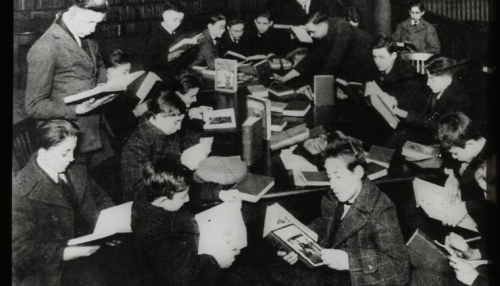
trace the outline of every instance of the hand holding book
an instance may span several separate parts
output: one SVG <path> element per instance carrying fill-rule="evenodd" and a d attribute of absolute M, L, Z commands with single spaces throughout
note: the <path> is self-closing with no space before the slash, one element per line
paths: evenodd
<path fill-rule="evenodd" d="M 322 249 L 321 252 L 321 258 L 325 264 L 326 265 L 330 268 L 341 271 L 344 270 L 349 270 L 349 260 L 348 253 L 345 251 L 337 249 Z"/>
<path fill-rule="evenodd" d="M 115 98 L 117 94 L 113 93 L 114 94 L 111 94 L 96 100 L 96 98 L 91 98 L 77 105 L 76 104 L 75 110 L 76 114 L 85 114 L 107 103 Z"/>

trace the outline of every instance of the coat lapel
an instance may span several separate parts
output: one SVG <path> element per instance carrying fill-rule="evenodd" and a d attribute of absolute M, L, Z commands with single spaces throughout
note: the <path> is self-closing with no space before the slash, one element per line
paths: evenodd
<path fill-rule="evenodd" d="M 91 58 L 91 56 L 86 53 L 83 48 L 78 45 L 74 38 L 61 28 L 57 23 L 53 23 L 51 27 L 52 33 L 55 38 L 57 38 L 59 43 L 66 48 L 76 54 L 88 61 L 90 61 L 95 64 L 95 59 Z M 83 42 L 88 40 L 82 40 L 82 44 Z M 90 50 L 92 50 L 91 47 Z M 93 53 L 92 51 L 91 54 Z"/>

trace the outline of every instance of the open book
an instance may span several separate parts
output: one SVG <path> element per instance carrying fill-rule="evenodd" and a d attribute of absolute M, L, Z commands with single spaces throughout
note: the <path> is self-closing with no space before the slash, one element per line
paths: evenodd
<path fill-rule="evenodd" d="M 67 96 L 63 99 L 66 104 L 79 103 L 88 99 L 93 98 L 98 99 L 117 92 L 125 90 L 127 86 L 146 71 L 136 71 L 138 72 L 131 73 L 123 77 L 119 80 L 113 81 L 108 82 L 102 85 L 98 85 L 92 89 L 78 93 L 73 95 Z"/>
<path fill-rule="evenodd" d="M 132 202 L 122 204 L 101 211 L 94 229 L 94 232 L 91 234 L 68 240 L 68 246 L 71 246 L 85 244 L 98 244 L 106 240 L 119 233 L 132 233 L 131 224 L 131 212 Z"/>
<path fill-rule="evenodd" d="M 223 129 L 236 128 L 236 124 L 235 113 L 234 108 L 226 108 L 228 109 L 223 109 L 207 111 L 203 113 L 203 119 L 205 123 L 203 127 L 205 130 L 218 129 Z"/>
<path fill-rule="evenodd" d="M 313 43 L 313 40 L 307 31 L 304 26 L 294 26 L 290 28 L 294 33 L 298 39 L 300 41 L 306 43 Z"/>
<path fill-rule="evenodd" d="M 181 40 L 174 45 L 169 48 L 169 52 L 173 52 L 177 50 L 181 50 L 181 47 L 184 51 L 185 50 L 190 47 L 197 44 L 197 40 L 204 34 L 200 33 L 191 38 L 185 38 Z"/>
<path fill-rule="evenodd" d="M 240 62 L 244 63 L 254 61 L 259 61 L 264 59 L 268 59 L 266 55 L 258 55 L 248 56 L 248 57 L 232 51 L 227 51 L 223 57 L 223 58 L 227 59 L 236 60 L 240 63 Z"/>

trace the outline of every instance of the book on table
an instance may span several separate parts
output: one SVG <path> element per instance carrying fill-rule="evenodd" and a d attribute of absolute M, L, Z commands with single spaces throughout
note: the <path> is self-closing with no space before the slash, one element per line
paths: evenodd
<path fill-rule="evenodd" d="M 333 75 L 315 75 L 314 78 L 314 102 L 315 106 L 331 106 L 335 105 L 335 90 L 334 86 L 335 80 Z"/>
<path fill-rule="evenodd" d="M 241 249 L 247 246 L 247 233 L 240 207 L 240 205 L 229 202 L 225 202 L 195 215 L 195 219 L 198 224 L 200 233 L 198 247 L 198 254 L 206 254 L 211 255 L 223 253 L 228 251 L 228 249 Z"/>
<path fill-rule="evenodd" d="M 372 145 L 368 153 L 364 159 L 368 162 L 373 162 L 378 164 L 386 168 L 390 168 L 390 163 L 394 154 L 395 150 L 375 145 Z"/>
<path fill-rule="evenodd" d="M 293 127 L 285 130 L 272 135 L 270 142 L 270 150 L 277 150 L 283 148 L 288 147 L 292 145 L 297 144 L 306 140 L 310 137 L 309 129 L 307 128 L 305 123 Z"/>
<path fill-rule="evenodd" d="M 276 101 L 271 100 L 271 112 L 282 113 L 284 108 L 286 107 L 287 103 L 288 102 L 284 102 Z"/>
<path fill-rule="evenodd" d="M 302 117 L 304 117 L 310 109 L 311 108 L 311 104 L 307 101 L 301 100 L 294 100 L 290 102 L 289 102 L 282 112 L 283 116 Z"/>
<path fill-rule="evenodd" d="M 104 84 L 98 85 L 92 89 L 81 92 L 80 93 L 64 97 L 63 101 L 67 104 L 71 104 L 80 103 L 84 101 L 88 100 L 92 98 L 99 99 L 117 92 L 124 91 L 126 87 L 146 71 L 137 71 L 124 76 L 118 80 L 108 82 Z"/>
<path fill-rule="evenodd" d="M 264 133 L 262 121 L 263 119 L 260 117 L 249 116 L 242 125 L 242 147 L 243 145 L 242 160 L 249 166 L 250 166 L 262 157 L 263 151 L 263 147 Z"/>
<path fill-rule="evenodd" d="M 269 86 L 272 82 L 274 82 L 272 78 L 274 72 L 271 67 L 268 60 L 266 59 L 265 59 L 261 61 L 254 64 L 253 67 L 254 70 L 257 75 L 260 82 L 262 84 L 265 86 Z"/>
<path fill-rule="evenodd" d="M 378 164 L 374 162 L 367 162 L 366 173 L 368 178 L 373 181 L 388 174 L 388 169 L 383 166 Z"/>
<path fill-rule="evenodd" d="M 268 86 L 268 88 L 267 88 L 270 93 L 275 95 L 279 97 L 286 95 L 294 94 L 295 93 L 294 89 L 291 88 L 283 84 L 275 84 Z"/>
<path fill-rule="evenodd" d="M 292 63 L 286 59 L 277 57 L 275 57 L 270 60 L 270 65 L 272 69 L 277 70 L 288 70 L 292 68 Z"/>
<path fill-rule="evenodd" d="M 224 54 L 223 58 L 233 60 L 239 61 L 237 62 L 241 63 L 256 62 L 266 59 L 267 61 L 267 56 L 265 55 L 259 55 L 245 56 L 241 54 L 237 53 L 233 51 L 228 51 Z"/>
<path fill-rule="evenodd" d="M 236 128 L 236 124 L 235 113 L 234 108 L 228 108 L 226 109 L 211 110 L 203 113 L 203 120 L 205 123 L 203 127 L 205 130 L 220 129 L 227 129 Z"/>
<path fill-rule="evenodd" d="M 301 176 L 305 182 L 307 186 L 330 186 L 330 181 L 326 172 L 301 172 Z"/>
<path fill-rule="evenodd" d="M 402 155 L 412 160 L 418 161 L 421 160 L 429 159 L 434 157 L 438 157 L 440 152 L 439 147 L 435 146 L 429 146 L 410 141 L 406 141 L 403 147 L 402 148 Z"/>
<path fill-rule="evenodd" d="M 93 233 L 91 234 L 68 240 L 68 246 L 83 245 L 99 245 L 132 232 L 131 225 L 131 212 L 132 202 L 129 202 L 100 211 Z"/>
<path fill-rule="evenodd" d="M 397 117 L 389 106 L 386 100 L 381 97 L 380 95 L 376 94 L 371 94 L 370 96 L 369 94 L 371 104 L 375 109 L 393 129 L 396 129 L 400 121 L 398 117 Z"/>
<path fill-rule="evenodd" d="M 449 264 L 448 256 L 449 254 L 442 249 L 437 246 L 429 237 L 429 236 L 417 228 L 412 237 L 408 241 L 406 245 L 408 249 L 410 257 L 410 261 L 412 265 L 420 269 L 428 269 L 434 272 L 449 272 L 453 270 Z"/>
<path fill-rule="evenodd" d="M 250 93 L 254 96 L 263 97 L 268 97 L 268 91 L 263 85 L 259 84 L 254 84 L 250 85 L 247 85 L 247 88 Z"/>
<path fill-rule="evenodd" d="M 217 91 L 235 93 L 237 90 L 237 83 L 238 63 L 236 60 L 232 60 L 219 58 L 215 58 L 215 72 L 214 89 Z"/>
<path fill-rule="evenodd" d="M 287 125 L 288 124 L 287 121 L 282 118 L 274 117 L 272 117 L 271 120 L 271 131 L 278 132 L 280 132 L 284 130 L 284 129 Z"/>
<path fill-rule="evenodd" d="M 265 240 L 279 250 L 290 252 L 296 252 L 300 261 L 307 267 L 316 267 L 324 264 L 321 258 L 321 248 L 317 243 L 318 235 L 313 231 L 303 224 L 279 204 L 277 203 L 267 207 L 266 211 L 263 236 Z"/>
<path fill-rule="evenodd" d="M 258 97 L 251 95 L 247 96 L 247 117 L 258 117 L 262 118 L 262 123 L 264 135 L 265 140 L 271 140 L 271 104 L 270 100 L 266 98 Z"/>
<path fill-rule="evenodd" d="M 357 102 L 361 102 L 365 101 L 365 88 L 363 84 L 359 82 L 349 82 L 343 79 L 337 77 L 335 80 L 336 84 L 336 90 L 337 94 L 342 94 L 342 93 L 349 97 L 353 99 Z"/>
<path fill-rule="evenodd" d="M 256 202 L 273 187 L 275 183 L 273 178 L 268 176 L 250 173 L 246 173 L 248 174 L 240 181 L 231 188 L 239 191 L 242 200 L 250 202 Z"/>

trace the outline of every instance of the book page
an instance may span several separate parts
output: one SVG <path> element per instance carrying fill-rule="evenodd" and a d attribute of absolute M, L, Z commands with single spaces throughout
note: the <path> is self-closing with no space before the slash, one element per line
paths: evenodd
<path fill-rule="evenodd" d="M 300 41 L 306 43 L 313 43 L 313 40 L 306 30 L 304 26 L 295 26 L 291 28 L 293 29 L 292 30 Z"/>
<path fill-rule="evenodd" d="M 263 238 L 272 231 L 290 224 L 294 224 L 303 231 L 315 241 L 319 240 L 318 239 L 318 235 L 298 220 L 278 203 L 274 203 L 273 205 L 267 207 L 266 212 L 264 225 Z"/>
<path fill-rule="evenodd" d="M 156 75 L 156 74 L 152 72 L 148 72 L 148 73 L 136 93 L 136 96 L 140 98 L 142 102 L 143 98 L 144 99 L 151 89 L 156 81 L 161 81 L 161 78 Z"/>
<path fill-rule="evenodd" d="M 204 34 L 200 33 L 191 38 L 185 38 L 181 40 L 173 46 L 169 48 L 169 52 L 172 52 L 187 44 L 189 45 L 193 45 L 197 44 L 197 40 Z"/>

